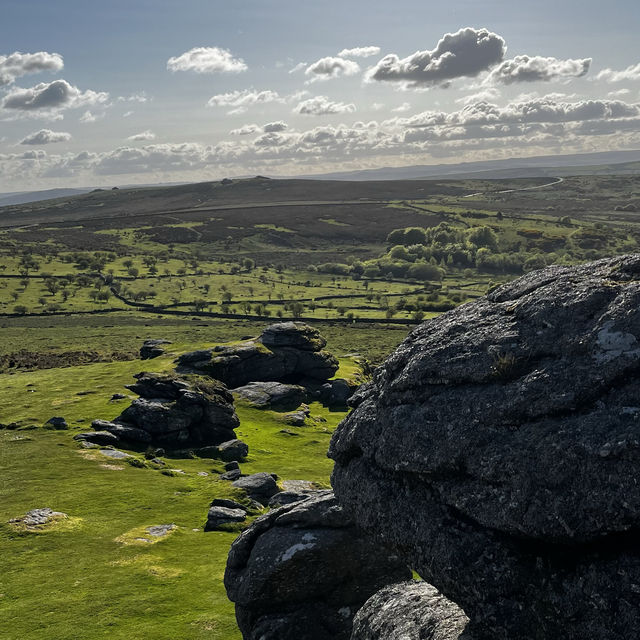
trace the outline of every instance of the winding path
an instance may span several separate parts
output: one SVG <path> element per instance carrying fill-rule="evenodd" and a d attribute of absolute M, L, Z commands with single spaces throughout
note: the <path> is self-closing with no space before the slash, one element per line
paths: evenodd
<path fill-rule="evenodd" d="M 553 182 L 527 187 L 516 189 L 510 189 L 498 191 L 487 191 L 477 192 L 463 196 L 464 198 L 468 198 L 486 194 L 500 194 L 539 189 L 556 185 L 564 182 L 564 178 L 560 177 L 556 177 Z"/>

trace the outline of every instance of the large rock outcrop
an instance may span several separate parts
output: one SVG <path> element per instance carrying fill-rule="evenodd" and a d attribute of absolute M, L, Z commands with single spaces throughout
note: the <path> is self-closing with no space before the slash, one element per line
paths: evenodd
<path fill-rule="evenodd" d="M 329 453 L 336 462 L 332 480 L 337 499 L 357 523 L 403 554 L 411 566 L 468 614 L 477 637 L 498 640 L 583 639 L 634 639 L 640 626 L 640 482 L 640 255 L 598 261 L 574 268 L 552 267 L 532 273 L 416 328 L 352 400 L 355 410 L 338 426 Z"/>
<path fill-rule="evenodd" d="M 140 396 L 113 421 L 95 420 L 92 424 L 94 429 L 111 433 L 121 440 L 141 444 L 159 446 L 174 450 L 209 446 L 235 440 L 234 429 L 240 424 L 233 405 L 233 397 L 224 385 L 214 380 L 180 378 L 172 375 L 142 372 L 134 376 L 138 382 L 126 387 Z"/>
<path fill-rule="evenodd" d="M 385 553 L 377 543 L 362 537 L 329 491 L 313 493 L 309 498 L 270 512 L 256 520 L 232 545 L 225 575 L 225 584 L 229 598 L 236 603 L 236 617 L 245 640 L 349 640 L 353 615 L 370 596 L 384 586 L 408 578 L 411 573 L 396 555 Z"/>
<path fill-rule="evenodd" d="M 269 326 L 258 339 L 191 352 L 184 354 L 177 359 L 178 371 L 205 374 L 223 382 L 230 388 L 240 387 L 251 382 L 273 381 L 295 383 L 303 379 L 310 379 L 314 381 L 326 381 L 334 375 L 339 366 L 338 360 L 330 353 L 322 349 L 327 344 L 317 330 L 301 322 L 284 322 Z"/>

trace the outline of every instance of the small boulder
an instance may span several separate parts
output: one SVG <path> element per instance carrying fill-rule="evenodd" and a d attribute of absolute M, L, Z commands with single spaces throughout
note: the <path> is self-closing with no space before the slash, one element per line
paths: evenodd
<path fill-rule="evenodd" d="M 209 509 L 206 523 L 204 527 L 204 531 L 213 531 L 217 530 L 223 525 L 242 522 L 246 519 L 246 511 L 242 509 L 230 508 L 222 506 L 214 506 Z"/>
<path fill-rule="evenodd" d="M 302 322 L 295 322 L 291 321 L 272 324 L 265 329 L 260 337 L 260 341 L 267 347 L 291 347 L 306 351 L 320 351 L 326 346 L 327 342 L 320 334 L 318 330 Z"/>
<path fill-rule="evenodd" d="M 299 406 L 306 398 L 306 392 L 305 388 L 299 385 L 288 384 L 272 381 L 267 381 L 263 382 L 251 382 L 244 386 L 233 389 L 232 394 L 243 399 L 256 408 L 266 408 L 278 410 L 292 410 Z"/>
<path fill-rule="evenodd" d="M 51 508 L 38 508 L 29 511 L 23 516 L 9 520 L 9 523 L 14 524 L 22 525 L 28 529 L 41 529 L 46 525 L 57 520 L 64 519 L 68 517 L 66 513 L 53 511 Z"/>
<path fill-rule="evenodd" d="M 237 469 L 233 469 L 220 474 L 219 479 L 227 481 L 234 481 L 239 479 L 242 475 L 241 471 L 238 467 Z"/>
<path fill-rule="evenodd" d="M 60 430 L 65 430 L 69 428 L 69 427 L 64 417 L 51 417 L 44 425 L 51 429 Z"/>
<path fill-rule="evenodd" d="M 76 434 L 72 439 L 79 441 L 86 441 L 94 444 L 103 446 L 108 445 L 115 445 L 119 443 L 119 437 L 107 431 L 95 431 L 93 432 L 89 432 Z"/>
<path fill-rule="evenodd" d="M 276 494 L 269 500 L 268 505 L 271 508 L 276 508 L 304 500 L 309 498 L 310 493 L 305 493 L 293 491 L 283 491 Z"/>
<path fill-rule="evenodd" d="M 264 505 L 267 505 L 271 497 L 280 491 L 274 478 L 271 474 L 263 472 L 258 473 L 243 477 L 233 482 L 234 487 L 244 490 L 248 496 Z"/>
<path fill-rule="evenodd" d="M 216 498 L 210 503 L 210 507 L 224 507 L 230 509 L 238 509 L 248 511 L 247 507 L 243 506 L 242 504 L 230 499 Z"/>
<path fill-rule="evenodd" d="M 165 350 L 160 345 L 171 344 L 171 342 L 163 339 L 150 339 L 144 341 L 143 345 L 140 350 L 140 358 L 143 360 L 155 358 L 164 354 Z"/>
<path fill-rule="evenodd" d="M 295 426 L 300 427 L 305 426 L 307 415 L 302 411 L 295 412 L 289 413 L 284 416 L 285 423 L 291 426 Z"/>
<path fill-rule="evenodd" d="M 240 469 L 239 465 L 237 461 L 235 461 L 225 462 L 224 467 L 225 471 L 229 471 L 233 470 Z"/>
<path fill-rule="evenodd" d="M 217 448 L 218 452 L 218 457 L 225 462 L 240 461 L 246 458 L 249 452 L 249 448 L 247 444 L 237 438 L 220 444 Z"/>
<path fill-rule="evenodd" d="M 94 420 L 91 426 L 98 431 L 107 431 L 118 437 L 119 439 L 148 444 L 151 443 L 151 435 L 146 431 L 129 425 L 101 420 Z"/>

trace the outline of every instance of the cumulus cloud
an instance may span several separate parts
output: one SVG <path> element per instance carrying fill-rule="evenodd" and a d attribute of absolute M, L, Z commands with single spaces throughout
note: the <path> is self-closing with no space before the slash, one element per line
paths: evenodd
<path fill-rule="evenodd" d="M 503 84 L 508 85 L 520 82 L 549 82 L 584 76 L 588 73 L 592 60 L 591 58 L 561 60 L 551 57 L 520 55 L 512 59 L 504 61 L 489 74 L 486 81 L 491 84 Z"/>
<path fill-rule="evenodd" d="M 392 112 L 399 113 L 405 112 L 410 110 L 412 108 L 411 107 L 410 103 L 406 102 L 404 102 L 404 103 L 397 107 L 391 110 Z"/>
<path fill-rule="evenodd" d="M 104 117 L 105 113 L 95 114 L 90 111 L 91 110 L 86 110 L 79 119 L 79 123 L 88 124 L 93 123 Z"/>
<path fill-rule="evenodd" d="M 291 74 L 295 73 L 304 69 L 308 66 L 306 62 L 300 62 L 290 69 L 288 73 Z"/>
<path fill-rule="evenodd" d="M 277 122 L 266 123 L 263 127 L 263 131 L 266 133 L 277 132 L 281 132 L 287 130 L 288 126 L 285 122 L 281 121 L 275 121 Z"/>
<path fill-rule="evenodd" d="M 242 136 L 251 135 L 257 133 L 262 132 L 262 128 L 255 124 L 248 124 L 238 128 L 234 129 L 230 131 L 230 135 L 238 136 Z"/>
<path fill-rule="evenodd" d="M 20 145 L 42 145 L 61 142 L 67 142 L 72 138 L 71 134 L 66 132 L 57 132 L 47 129 L 43 129 L 30 134 L 20 141 Z"/>
<path fill-rule="evenodd" d="M 374 56 L 379 54 L 381 50 L 379 46 L 362 46 L 364 47 L 346 48 L 338 53 L 338 57 L 360 57 L 364 58 Z"/>
<path fill-rule="evenodd" d="M 495 100 L 501 96 L 500 91 L 494 87 L 487 87 L 475 93 L 460 97 L 455 100 L 456 103 L 465 105 L 480 102 L 487 102 Z"/>
<path fill-rule="evenodd" d="M 354 104 L 347 104 L 340 102 L 334 102 L 325 96 L 315 96 L 315 97 L 302 101 L 294 108 L 293 112 L 303 115 L 312 115 L 317 116 L 335 114 L 355 112 L 356 108 Z"/>
<path fill-rule="evenodd" d="M 306 68 L 305 73 L 311 80 L 309 81 L 325 80 L 338 77 L 342 75 L 349 76 L 357 74 L 360 70 L 359 65 L 353 61 L 338 57 L 323 57 Z"/>
<path fill-rule="evenodd" d="M 63 58 L 59 54 L 40 51 L 42 52 L 28 53 L 15 52 L 7 56 L 0 55 L 0 86 L 12 84 L 17 78 L 25 75 L 47 71 L 59 71 L 64 67 Z"/>
<path fill-rule="evenodd" d="M 156 135 L 149 130 L 147 130 L 142 132 L 128 137 L 127 140 L 134 141 L 151 141 L 155 139 Z"/>
<path fill-rule="evenodd" d="M 197 73 L 239 73 L 249 69 L 242 59 L 238 58 L 234 58 L 230 51 L 217 47 L 196 47 L 176 57 L 171 57 L 167 62 L 167 69 L 173 72 L 182 71 L 191 71 Z"/>
<path fill-rule="evenodd" d="M 635 81 L 640 80 L 640 63 L 630 66 L 623 70 L 616 71 L 609 68 L 603 69 L 596 75 L 596 79 L 610 83 L 625 81 Z"/>
<path fill-rule="evenodd" d="M 103 92 L 96 92 L 91 90 L 83 91 L 63 80 L 57 80 L 50 83 L 41 83 L 31 88 L 25 89 L 16 87 L 6 95 L 0 104 L 1 108 L 25 112 L 54 112 L 62 109 L 103 104 L 107 102 L 110 94 Z"/>
<path fill-rule="evenodd" d="M 244 110 L 247 107 L 257 104 L 262 104 L 274 102 L 281 102 L 282 100 L 277 92 L 269 90 L 258 91 L 251 89 L 249 90 L 235 91 L 212 96 L 206 104 L 210 107 L 233 107 Z"/>
<path fill-rule="evenodd" d="M 408 87 L 416 88 L 440 85 L 445 87 L 449 86 L 452 80 L 462 77 L 474 77 L 503 61 L 506 50 L 506 43 L 502 37 L 485 29 L 477 29 L 468 27 L 444 36 L 433 50 L 419 51 L 401 60 L 396 54 L 385 55 L 367 74 L 367 80 L 372 81 L 387 81 L 401 83 Z"/>

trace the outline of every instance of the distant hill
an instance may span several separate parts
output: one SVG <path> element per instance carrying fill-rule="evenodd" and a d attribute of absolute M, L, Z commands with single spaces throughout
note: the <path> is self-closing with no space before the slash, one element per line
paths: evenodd
<path fill-rule="evenodd" d="M 457 179 L 509 179 L 527 177 L 545 177 L 559 175 L 599 175 L 632 174 L 640 173 L 640 150 L 581 154 L 538 156 L 534 157 L 449 164 L 406 166 L 302 176 L 311 179 L 357 181 L 382 180 Z"/>
<path fill-rule="evenodd" d="M 91 189 L 52 189 L 43 191 L 29 192 L 22 192 L 7 194 L 0 194 L 0 207 L 5 206 L 23 204 L 33 202 L 66 197 L 88 193 Z"/>

